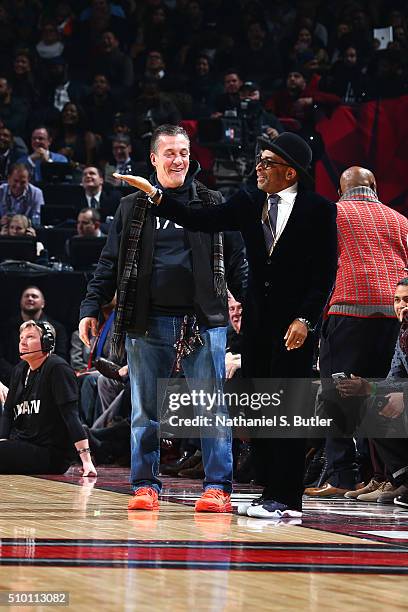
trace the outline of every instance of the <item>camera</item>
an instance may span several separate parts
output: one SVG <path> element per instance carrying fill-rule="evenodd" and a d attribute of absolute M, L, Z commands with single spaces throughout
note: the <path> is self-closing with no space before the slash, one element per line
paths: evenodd
<path fill-rule="evenodd" d="M 225 116 L 218 118 L 208 118 L 198 120 L 198 142 L 204 146 L 219 147 L 226 147 L 230 149 L 239 149 L 242 145 L 242 123 L 240 118 L 238 118 L 236 112 L 226 111 Z"/>

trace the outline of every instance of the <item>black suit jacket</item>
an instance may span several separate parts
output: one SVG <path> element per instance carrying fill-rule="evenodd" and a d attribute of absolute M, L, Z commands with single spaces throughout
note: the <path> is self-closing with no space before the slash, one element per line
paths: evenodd
<path fill-rule="evenodd" d="M 121 194 L 116 190 L 114 188 L 110 189 L 104 187 L 101 194 L 100 201 L 100 205 L 98 209 L 100 213 L 102 222 L 106 219 L 106 216 L 114 216 L 120 202 Z M 88 207 L 88 203 L 84 190 L 81 195 L 80 200 L 78 204 L 81 208 Z"/>
<path fill-rule="evenodd" d="M 171 219 L 191 230 L 212 232 L 230 229 L 241 231 L 245 243 L 249 269 L 248 293 L 243 312 L 242 329 L 244 337 L 243 364 L 245 375 L 258 377 L 279 376 L 308 376 L 311 372 L 314 343 L 313 333 L 308 338 L 301 349 L 286 351 L 284 337 L 290 323 L 299 316 L 309 320 L 314 327 L 319 321 L 335 280 L 337 264 L 337 245 L 336 206 L 314 192 L 299 190 L 290 217 L 271 255 L 267 253 L 261 221 L 262 210 L 266 197 L 265 193 L 257 189 L 253 191 L 241 190 L 223 204 L 209 209 L 193 210 L 164 195 L 160 207 L 160 216 Z"/>

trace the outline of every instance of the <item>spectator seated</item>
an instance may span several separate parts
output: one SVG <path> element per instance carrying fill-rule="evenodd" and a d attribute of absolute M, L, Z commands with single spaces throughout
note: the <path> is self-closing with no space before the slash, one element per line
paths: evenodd
<path fill-rule="evenodd" d="M 2 217 L 4 222 L 2 226 L 1 233 L 2 236 L 6 236 L 13 238 L 29 237 L 33 239 L 35 246 L 35 253 L 36 257 L 44 256 L 47 259 L 47 255 L 44 251 L 44 245 L 40 242 L 36 241 L 36 232 L 32 225 L 30 220 L 25 215 L 15 214 L 16 215 Z M 46 263 L 46 261 L 42 262 L 38 261 L 38 263 Z M 21 256 L 16 259 L 23 259 Z M 29 254 L 27 251 L 25 254 Z"/>
<path fill-rule="evenodd" d="M 41 209 L 44 203 L 43 192 L 29 182 L 29 172 L 24 164 L 14 164 L 9 167 L 7 182 L 0 186 L 0 217 L 7 215 L 18 214 L 25 215 L 36 228 L 40 225 L 41 215 Z"/>

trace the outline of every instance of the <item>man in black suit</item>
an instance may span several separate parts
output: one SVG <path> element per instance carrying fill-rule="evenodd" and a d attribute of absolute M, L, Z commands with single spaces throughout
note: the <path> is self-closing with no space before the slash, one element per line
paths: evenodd
<path fill-rule="evenodd" d="M 84 190 L 83 195 L 78 203 L 78 208 L 94 208 L 98 209 L 102 220 L 105 220 L 106 216 L 114 216 L 120 201 L 121 193 L 110 186 L 105 186 L 102 172 L 98 167 L 88 166 L 83 169 L 81 184 Z"/>
<path fill-rule="evenodd" d="M 117 180 L 112 177 L 113 173 L 126 174 L 145 176 L 149 176 L 149 171 L 146 162 L 134 160 L 131 156 L 132 152 L 132 147 L 130 137 L 125 134 L 117 134 L 112 137 L 112 156 L 111 163 L 106 164 L 105 169 L 105 181 L 112 184 L 116 187 L 124 186 L 126 183 Z"/>
<path fill-rule="evenodd" d="M 337 254 L 336 206 L 317 194 L 304 187 L 312 181 L 306 171 L 312 160 L 311 149 L 304 140 L 295 134 L 284 132 L 272 141 L 267 138 L 258 139 L 261 150 L 256 167 L 258 189 L 252 192 L 243 189 L 222 204 L 211 209 L 196 210 L 178 205 L 176 200 L 165 194 L 140 177 L 126 177 L 129 183 L 147 192 L 153 202 L 160 205 L 160 215 L 192 230 L 209 231 L 240 230 L 245 243 L 249 268 L 249 283 L 242 323 L 243 338 L 242 367 L 244 376 L 248 378 L 311 378 L 313 354 L 316 342 L 314 332 L 336 277 Z M 254 438 L 253 443 L 255 465 L 258 479 L 265 487 L 261 498 L 239 507 L 239 513 L 260 517 L 295 517 L 301 515 L 305 450 L 305 440 L 297 438 Z"/>

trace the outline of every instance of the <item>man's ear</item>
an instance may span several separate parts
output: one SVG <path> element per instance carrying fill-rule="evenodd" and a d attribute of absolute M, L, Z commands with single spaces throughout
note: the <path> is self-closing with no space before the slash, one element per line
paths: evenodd
<path fill-rule="evenodd" d="M 293 180 L 296 176 L 297 174 L 295 169 L 293 168 L 289 168 L 287 171 L 286 176 L 288 180 Z"/>
<path fill-rule="evenodd" d="M 156 161 L 156 154 L 153 152 L 150 153 L 150 159 L 151 163 L 155 168 L 157 164 Z"/>

